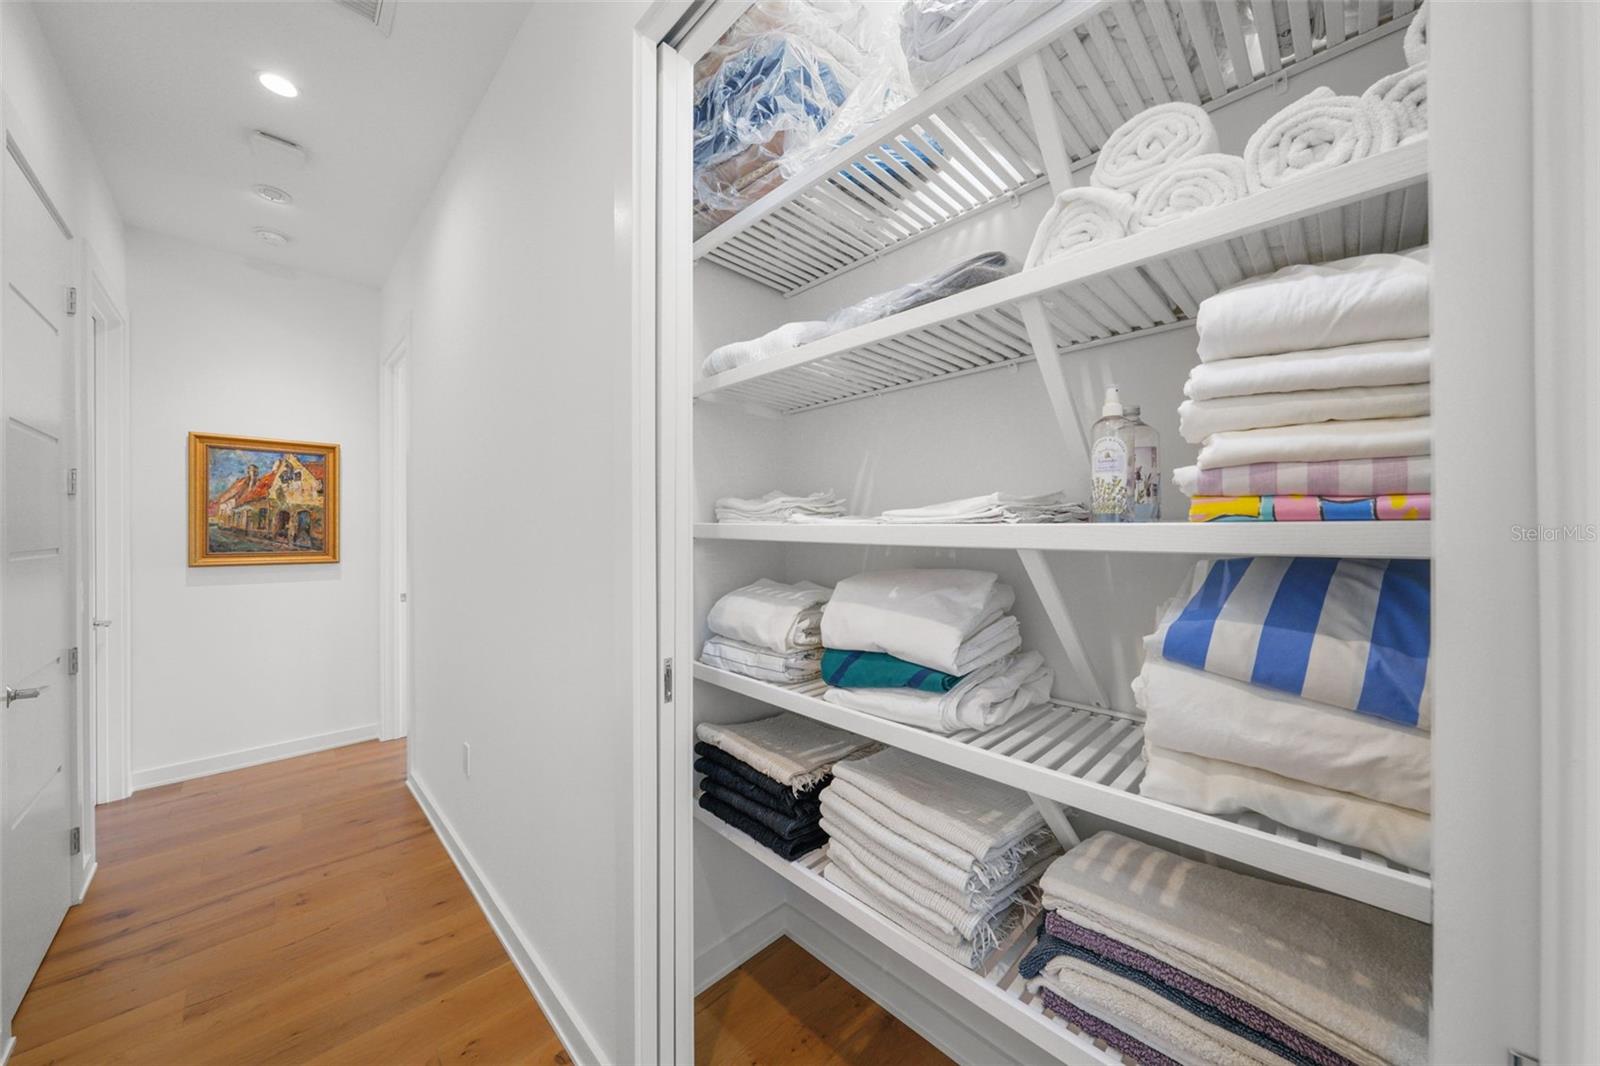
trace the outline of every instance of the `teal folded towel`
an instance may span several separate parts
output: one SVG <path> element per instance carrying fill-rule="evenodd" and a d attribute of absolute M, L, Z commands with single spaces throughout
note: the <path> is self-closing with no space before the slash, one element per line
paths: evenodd
<path fill-rule="evenodd" d="M 900 659 L 886 653 L 824 649 L 822 661 L 822 677 L 830 686 L 845 688 L 907 688 L 931 692 L 946 692 L 958 685 L 962 678 Z"/>

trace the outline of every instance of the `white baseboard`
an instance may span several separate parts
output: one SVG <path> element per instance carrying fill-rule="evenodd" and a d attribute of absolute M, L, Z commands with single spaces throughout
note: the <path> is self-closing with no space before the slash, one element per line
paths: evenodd
<path fill-rule="evenodd" d="M 423 783 L 408 773 L 407 785 L 458 869 L 491 926 L 571 1059 L 581 1065 L 602 1062 L 598 1042 L 570 1005 L 554 978 L 522 931 L 510 917 L 493 888 L 485 881 L 471 855 L 462 844 L 449 822 L 437 808 Z"/>
<path fill-rule="evenodd" d="M 0 1049 L 0 1066 L 4 1066 L 9 1061 L 16 1044 L 16 1040 L 15 1035 L 7 1038 L 4 1044 Z"/>
<path fill-rule="evenodd" d="M 697 956 L 694 964 L 695 994 L 698 995 L 766 947 L 787 933 L 789 922 L 786 904 L 780 904 L 765 914 L 724 938 Z"/>
<path fill-rule="evenodd" d="M 81 904 L 86 897 L 98 869 L 98 862 L 92 860 L 82 878 L 81 885 L 75 895 L 74 904 Z"/>
<path fill-rule="evenodd" d="M 374 724 L 357 727 L 158 767 L 133 771 L 130 784 L 134 792 L 159 786 L 207 776 L 376 739 L 378 725 Z"/>

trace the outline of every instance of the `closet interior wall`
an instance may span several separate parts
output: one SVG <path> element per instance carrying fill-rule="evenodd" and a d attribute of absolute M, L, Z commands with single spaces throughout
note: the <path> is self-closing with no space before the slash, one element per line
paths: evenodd
<path fill-rule="evenodd" d="M 717 497 L 833 490 L 848 499 L 850 513 L 867 514 L 995 491 L 1034 493 L 1062 489 L 1077 499 L 1087 499 L 1086 449 L 1069 448 L 1052 413 L 1038 364 L 1029 362 L 782 416 L 753 411 L 717 395 L 693 403 L 694 501 L 690 522 L 711 522 Z M 703 259 L 694 266 L 693 370 L 718 345 L 759 335 L 784 322 L 827 317 L 834 310 L 980 253 L 1001 249 L 1020 264 L 1053 195 L 1043 184 L 787 297 Z M 760 577 L 832 583 L 863 570 L 909 567 L 967 567 L 994 571 L 1015 588 L 1025 644 L 1042 652 L 1055 673 L 1054 697 L 1090 704 L 1094 689 L 1075 673 L 1016 552 L 702 540 L 693 546 L 694 650 L 706 641 L 705 615 L 720 595 Z M 1134 713 L 1130 683 L 1140 667 L 1140 639 L 1153 628 L 1158 610 L 1195 563 L 1192 555 L 1046 552 L 1047 564 L 1070 604 L 1082 643 L 1112 710 Z M 1195 362 L 1195 332 L 1187 326 L 1061 355 L 1061 366 L 1084 429 L 1097 417 L 1105 387 L 1114 382 L 1161 434 L 1164 519 L 1182 522 L 1186 502 L 1171 484 L 1170 470 L 1194 462 L 1197 448 L 1180 438 L 1176 416 L 1186 372 Z M 800 906 L 845 940 L 861 940 L 847 922 L 813 905 L 696 820 L 694 839 L 695 986 L 701 988 L 738 961 L 739 936 L 785 902 Z M 1305 71 L 1267 84 L 1212 112 L 1223 151 L 1236 152 L 1263 121 L 1316 84 L 1356 96 L 1379 77 L 1405 66 L 1399 32 L 1390 32 Z M 744 721 L 771 715 L 776 708 L 713 685 L 689 682 L 690 670 L 682 670 L 695 721 Z M 1109 824 L 1074 812 L 1074 825 L 1084 837 Z M 1118 827 L 1194 857 L 1196 849 Z M 1086 184 L 1093 158 L 1074 167 L 1074 183 Z"/>

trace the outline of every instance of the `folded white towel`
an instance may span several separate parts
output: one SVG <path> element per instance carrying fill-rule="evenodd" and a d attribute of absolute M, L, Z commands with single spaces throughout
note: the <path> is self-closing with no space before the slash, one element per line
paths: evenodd
<path fill-rule="evenodd" d="M 1146 743 L 1147 767 L 1139 788 L 1142 795 L 1188 809 L 1214 814 L 1231 815 L 1252 811 L 1288 827 L 1338 843 L 1375 852 L 1407 867 L 1424 872 L 1430 869 L 1430 817 L 1418 812 L 1232 763 L 1159 748 Z"/>
<path fill-rule="evenodd" d="M 846 501 L 828 491 L 815 493 L 808 496 L 794 496 L 775 490 L 761 497 L 752 499 L 729 497 L 716 499 L 714 508 L 715 516 L 718 522 L 784 522 L 799 514 L 828 515 L 842 515 L 846 509 Z"/>
<path fill-rule="evenodd" d="M 1427 63 L 1422 62 L 1379 79 L 1363 93 L 1363 98 L 1389 106 L 1394 112 L 1399 129 L 1400 143 L 1404 144 L 1426 135 L 1428 129 L 1427 84 Z"/>
<path fill-rule="evenodd" d="M 696 726 L 696 739 L 712 745 L 798 793 L 823 781 L 839 761 L 854 754 L 875 749 L 875 742 L 800 715 L 786 712 L 751 722 L 728 724 L 701 722 Z"/>
<path fill-rule="evenodd" d="M 764 578 L 723 595 L 710 609 L 706 624 L 712 633 L 778 652 L 821 647 L 820 625 L 823 606 L 831 594 L 831 589 L 808 581 L 801 581 L 792 585 Z"/>
<path fill-rule="evenodd" d="M 777 651 L 720 636 L 711 636 L 702 649 L 701 660 L 711 666 L 774 684 L 793 684 L 819 677 L 821 668 L 821 648 Z"/>
<path fill-rule="evenodd" d="M 1146 714 L 1145 735 L 1147 742 L 1158 747 L 1231 762 L 1421 812 L 1431 811 L 1431 751 L 1428 733 L 1376 718 L 1197 670 L 1146 653 L 1146 661 L 1131 685 L 1137 705 Z"/>
<path fill-rule="evenodd" d="M 1426 62 L 1428 57 L 1428 5 L 1426 1 L 1419 6 L 1406 30 L 1403 40 L 1403 50 L 1407 63 L 1414 65 Z"/>
<path fill-rule="evenodd" d="M 1431 454 L 1431 418 L 1422 416 L 1410 418 L 1376 419 L 1346 422 L 1332 422 L 1221 433 L 1208 437 L 1197 458 L 1197 464 L 1202 470 L 1269 462 L 1307 462 Z"/>
<path fill-rule="evenodd" d="M 1134 201 L 1131 195 L 1103 188 L 1077 187 L 1067 189 L 1057 195 L 1036 231 L 1024 265 L 1026 270 L 1084 250 L 1094 245 L 1126 236 L 1132 220 Z"/>
<path fill-rule="evenodd" d="M 1271 117 L 1248 139 L 1244 154 L 1248 184 L 1252 192 L 1271 188 L 1394 148 L 1399 142 L 1398 124 L 1392 111 L 1359 97 L 1337 95 L 1327 86 L 1320 86 Z"/>
<path fill-rule="evenodd" d="M 707 376 L 724 372 L 778 355 L 826 336 L 832 331 L 825 321 L 798 321 L 784 324 L 756 338 L 726 344 L 711 351 L 703 361 L 702 372 Z"/>
<path fill-rule="evenodd" d="M 1192 368 L 1183 391 L 1188 398 L 1195 400 L 1321 390 L 1426 383 L 1431 377 L 1431 344 L 1427 337 L 1404 340 L 1379 341 L 1239 358 L 1201 364 Z"/>
<path fill-rule="evenodd" d="M 1209 114 L 1199 106 L 1183 102 L 1168 102 L 1147 108 L 1126 121 L 1110 134 L 1100 150 L 1090 180 L 1095 186 L 1133 194 L 1169 165 L 1192 157 L 1217 152 L 1218 138 Z"/>
<path fill-rule="evenodd" d="M 1248 192 L 1244 162 L 1240 156 L 1212 152 L 1186 159 L 1166 167 L 1140 188 L 1135 201 L 1131 230 L 1136 231 L 1160 227 L 1209 209 L 1242 199 Z"/>
<path fill-rule="evenodd" d="M 1002 724 L 1019 712 L 1048 700 L 1054 675 L 1037 651 L 1029 651 L 969 672 L 958 685 L 947 692 L 930 692 L 901 688 L 872 688 L 850 689 L 830 687 L 823 694 L 824 701 L 867 714 L 945 734 L 967 729 L 986 730 Z"/>
<path fill-rule="evenodd" d="M 882 652 L 946 673 L 961 674 L 963 645 L 980 630 L 1000 619 L 1015 601 L 1014 591 L 991 572 L 951 569 L 913 569 L 862 573 L 840 581 L 822 616 L 823 645 L 831 649 Z"/>
<path fill-rule="evenodd" d="M 1197 355 L 1204 362 L 1376 341 L 1424 337 L 1429 334 L 1430 255 L 1426 247 L 1399 254 L 1370 254 L 1327 263 L 1294 265 L 1235 286 L 1202 301 L 1196 314 Z"/>
<path fill-rule="evenodd" d="M 944 850 L 978 864 L 1010 855 L 1014 860 L 1005 876 L 1009 880 L 1023 857 L 1039 845 L 1034 835 L 1044 828 L 1043 818 L 1026 793 L 898 749 L 888 748 L 869 756 L 836 766 L 836 784 L 843 782 L 900 814 L 900 820 L 921 827 L 921 836 L 931 835 L 944 843 Z"/>
<path fill-rule="evenodd" d="M 1224 432 L 1323 422 L 1419 416 L 1430 413 L 1430 386 L 1426 382 L 1388 386 L 1343 388 L 1246 395 L 1204 400 L 1185 400 L 1179 405 L 1180 435 L 1187 441 L 1198 444 L 1211 435 Z"/>
<path fill-rule="evenodd" d="M 1065 493 L 1055 492 L 1024 497 L 1007 493 L 994 493 L 915 508 L 885 510 L 881 517 L 885 522 L 902 524 L 985 523 L 1028 523 L 1082 521 L 1088 517 L 1087 508 L 1080 502 L 1069 500 Z"/>

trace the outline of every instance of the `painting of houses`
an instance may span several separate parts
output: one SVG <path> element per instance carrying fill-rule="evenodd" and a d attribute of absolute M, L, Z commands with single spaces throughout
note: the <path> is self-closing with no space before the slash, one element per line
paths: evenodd
<path fill-rule="evenodd" d="M 190 434 L 190 566 L 338 561 L 338 445 L 194 434 Z"/>

